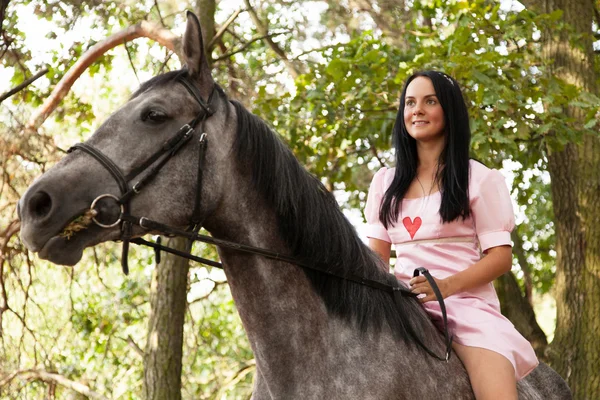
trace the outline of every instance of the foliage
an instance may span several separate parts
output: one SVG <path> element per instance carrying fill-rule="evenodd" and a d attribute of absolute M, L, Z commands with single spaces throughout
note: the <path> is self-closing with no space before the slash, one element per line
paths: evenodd
<path fill-rule="evenodd" d="M 254 368 L 253 359 L 245 333 L 242 328 L 232 299 L 227 286 L 219 285 L 204 299 L 190 304 L 188 316 L 191 323 L 186 333 L 186 342 L 187 354 L 184 358 L 184 365 L 187 371 L 184 375 L 184 398 L 204 399 L 215 398 L 247 398 L 251 393 Z"/>
<path fill-rule="evenodd" d="M 30 260 L 20 265 L 13 261 L 6 272 L 5 287 L 8 293 L 10 310 L 3 314 L 3 334 L 1 340 L 4 357 L 0 368 L 5 371 L 19 370 L 34 367 L 55 372 L 92 386 L 96 391 L 126 394 L 130 388 L 140 384 L 142 358 L 128 345 L 128 341 L 142 342 L 148 309 L 147 287 L 149 278 L 142 273 L 134 273 L 135 280 L 126 280 L 112 268 L 106 267 L 115 263 L 116 255 L 99 249 L 88 256 L 76 270 L 39 262 L 33 269 Z M 0 394 L 13 398 L 44 397 L 44 390 L 42 385 L 28 385 L 15 378 L 8 386 L 0 388 Z M 63 391 L 60 387 L 56 393 L 61 399 Z"/>
<path fill-rule="evenodd" d="M 402 83 L 414 70 L 435 69 L 446 71 L 460 82 L 469 106 L 471 120 L 473 156 L 493 168 L 502 168 L 504 159 L 514 161 L 518 167 L 513 185 L 515 199 L 527 217 L 518 228 L 520 234 L 527 238 L 525 252 L 534 266 L 535 285 L 546 292 L 552 283 L 554 232 L 552 226 L 552 205 L 546 181 L 533 185 L 522 177 L 532 175 L 540 177 L 545 168 L 547 151 L 560 149 L 565 143 L 580 141 L 583 134 L 598 134 L 594 128 L 600 99 L 552 76 L 542 60 L 539 33 L 546 28 L 567 29 L 558 25 L 559 11 L 549 15 L 537 15 L 526 9 L 514 12 L 502 11 L 498 3 L 481 0 L 470 2 L 415 2 L 413 11 L 419 16 L 396 34 L 406 43 L 402 50 L 376 31 L 367 30 L 345 42 L 334 45 L 317 53 L 321 60 L 295 81 L 295 93 L 270 93 L 262 86 L 255 101 L 255 112 L 265 118 L 288 141 L 307 168 L 330 183 L 330 187 L 353 191 L 348 206 L 362 209 L 371 172 L 363 166 L 376 167 L 393 164 L 393 155 L 388 150 Z M 566 119 L 563 111 L 566 106 L 579 106 L 586 115 L 582 120 Z M 544 110 L 542 104 L 554 104 L 549 110 Z"/>

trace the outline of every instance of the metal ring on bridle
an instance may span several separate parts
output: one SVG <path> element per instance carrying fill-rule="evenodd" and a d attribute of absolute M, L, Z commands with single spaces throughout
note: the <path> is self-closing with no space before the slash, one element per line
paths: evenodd
<path fill-rule="evenodd" d="M 111 198 L 115 200 L 120 207 L 120 211 L 121 215 L 124 213 L 124 205 L 119 203 L 119 198 L 114 195 L 110 194 L 103 194 L 99 196 L 91 203 L 90 209 L 93 211 L 97 203 L 100 199 L 107 198 Z M 111 224 L 105 224 L 101 223 L 97 220 L 95 216 L 92 219 L 94 223 L 103 228 L 111 228 L 117 226 L 121 221 L 121 216 L 113 223 Z"/>

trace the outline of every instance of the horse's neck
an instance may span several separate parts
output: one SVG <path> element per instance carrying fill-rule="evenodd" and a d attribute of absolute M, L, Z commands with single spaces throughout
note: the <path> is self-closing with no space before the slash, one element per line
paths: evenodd
<path fill-rule="evenodd" d="M 275 261 L 256 255 L 245 254 L 221 249 L 220 254 L 236 306 L 257 357 L 276 369 L 284 366 L 287 359 L 303 359 L 312 347 L 321 346 L 324 341 L 323 336 L 326 332 L 327 314 L 324 303 L 312 288 L 308 279 L 300 267 L 288 263 Z M 255 237 L 251 245 L 285 253 L 277 238 L 270 240 L 259 240 Z"/>
<path fill-rule="evenodd" d="M 380 370 L 382 364 L 392 368 L 400 363 L 408 367 L 400 358 L 390 360 L 390 355 L 402 350 L 390 335 L 361 333 L 349 322 L 336 319 L 327 312 L 324 302 L 315 291 L 301 267 L 235 251 L 220 249 L 220 253 L 236 305 L 254 352 L 260 374 L 261 384 L 274 397 L 294 398 L 301 395 L 305 398 L 323 398 L 330 393 L 347 393 L 346 398 L 375 389 L 370 387 L 372 383 L 360 382 L 355 376 L 380 376 L 391 373 Z M 286 248 L 268 222 L 262 219 L 262 223 L 247 230 L 240 221 L 227 237 L 252 245 L 286 253 Z M 333 370 L 339 379 L 338 389 L 331 384 Z"/>
<path fill-rule="evenodd" d="M 254 398 L 293 398 L 394 399 L 411 398 L 416 393 L 425 399 L 430 393 L 412 389 L 402 393 L 398 391 L 409 387 L 425 373 L 446 374 L 447 363 L 434 363 L 414 346 L 395 340 L 389 328 L 362 332 L 350 321 L 342 320 L 328 312 L 322 299 L 316 292 L 301 267 L 233 250 L 219 249 L 233 297 L 256 358 L 258 379 Z M 257 204 L 247 200 L 223 210 L 207 228 L 213 235 L 246 244 L 288 254 L 286 246 L 280 237 L 274 217 Z M 468 381 L 465 374 L 463 384 Z"/>
<path fill-rule="evenodd" d="M 349 363 L 342 362 L 343 358 L 350 353 L 360 354 L 361 343 L 360 334 L 347 323 L 330 319 L 323 302 L 312 288 L 310 283 L 300 268 L 294 265 L 267 260 L 258 256 L 233 255 L 223 251 L 221 255 L 225 265 L 229 283 L 239 313 L 252 346 L 263 383 L 276 398 L 281 395 L 291 398 L 301 394 L 306 398 L 319 398 L 321 391 L 328 387 L 332 369 L 348 368 Z M 309 395 L 311 384 L 316 386 L 314 396 Z"/>

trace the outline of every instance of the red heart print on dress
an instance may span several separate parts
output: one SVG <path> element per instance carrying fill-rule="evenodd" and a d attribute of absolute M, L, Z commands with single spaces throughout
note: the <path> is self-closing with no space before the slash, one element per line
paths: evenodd
<path fill-rule="evenodd" d="M 422 223 L 422 222 L 421 218 L 417 216 L 414 220 L 414 221 L 409 218 L 411 217 L 406 217 L 402 220 L 403 224 L 410 235 L 411 239 L 413 239 L 416 233 L 420 227 Z"/>

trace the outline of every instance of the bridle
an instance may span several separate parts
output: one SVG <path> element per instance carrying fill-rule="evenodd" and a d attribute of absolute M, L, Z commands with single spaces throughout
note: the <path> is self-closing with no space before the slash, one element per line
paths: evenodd
<path fill-rule="evenodd" d="M 401 286 L 393 286 L 386 283 L 358 276 L 348 273 L 340 274 L 334 273 L 285 255 L 262 248 L 246 245 L 199 234 L 198 232 L 202 225 L 201 210 L 200 212 L 203 168 L 208 141 L 205 125 L 207 119 L 216 112 L 211 106 L 217 85 L 214 85 L 208 100 L 204 101 L 197 87 L 184 76 L 180 75 L 177 79 L 195 99 L 202 109 L 191 121 L 185 124 L 153 154 L 128 174 L 124 175 L 118 166 L 98 149 L 86 143 L 77 143 L 67 151 L 81 150 L 93 157 L 109 172 L 118 184 L 121 195 L 103 194 L 95 198 L 91 204 L 90 209 L 95 211 L 95 207 L 100 200 L 108 198 L 114 200 L 120 209 L 120 215 L 116 221 L 109 223 L 99 222 L 95 215 L 92 219 L 95 224 L 103 228 L 111 228 L 120 225 L 122 246 L 122 255 L 121 260 L 123 272 L 129 274 L 128 262 L 129 244 L 133 243 L 154 248 L 157 265 L 160 261 L 160 251 L 165 251 L 201 263 L 216 267 L 223 268 L 221 263 L 195 256 L 163 245 L 159 241 L 155 243 L 139 238 L 132 238 L 134 224 L 149 232 L 158 232 L 164 235 L 186 237 L 191 245 L 194 241 L 199 241 L 300 266 L 307 269 L 391 293 L 396 303 L 401 302 L 403 297 L 416 297 L 416 294 Z M 198 142 L 197 181 L 194 208 L 188 229 L 184 230 L 172 227 L 144 217 L 137 217 L 130 214 L 130 200 L 155 177 L 162 168 L 194 135 L 197 125 L 200 124 L 200 134 Z M 451 354 L 452 337 L 448 334 L 446 310 L 443 298 L 434 280 L 425 268 L 416 268 L 415 277 L 420 271 L 426 277 L 435 293 L 441 308 L 445 330 L 445 356 L 439 356 L 430 350 L 421 340 L 410 324 L 406 324 L 408 331 L 415 340 L 428 354 L 442 361 L 448 361 Z M 131 181 L 147 170 L 149 171 L 130 186 Z"/>
<path fill-rule="evenodd" d="M 120 168 L 108 157 L 99 150 L 86 143 L 78 143 L 69 148 L 68 153 L 78 149 L 87 153 L 97 160 L 112 176 L 118 184 L 121 193 L 120 197 L 110 194 L 103 194 L 97 197 L 91 204 L 90 209 L 95 211 L 95 207 L 100 200 L 107 198 L 113 199 L 118 205 L 120 209 L 119 219 L 111 223 L 101 223 L 93 216 L 93 222 L 103 228 L 111 228 L 121 224 L 121 240 L 123 244 L 122 253 L 122 271 L 127 275 L 129 271 L 128 262 L 129 242 L 136 242 L 132 237 L 133 225 L 139 225 L 140 219 L 132 216 L 130 212 L 130 201 L 136 195 L 153 179 L 167 162 L 193 137 L 195 128 L 200 124 L 200 131 L 198 159 L 198 171 L 194 211 L 190 220 L 190 229 L 197 233 L 201 226 L 201 220 L 200 211 L 203 163 L 207 144 L 207 136 L 205 132 L 205 125 L 206 119 L 213 115 L 215 111 L 210 107 L 215 91 L 214 86 L 207 103 L 204 101 L 197 88 L 187 79 L 182 75 L 177 79 L 191 94 L 201 106 L 202 110 L 189 122 L 185 124 L 153 154 L 126 176 L 122 172 Z M 147 170 L 149 171 L 131 186 L 129 182 Z"/>

